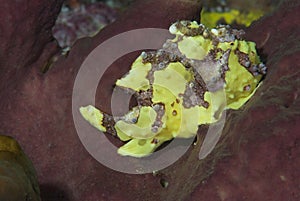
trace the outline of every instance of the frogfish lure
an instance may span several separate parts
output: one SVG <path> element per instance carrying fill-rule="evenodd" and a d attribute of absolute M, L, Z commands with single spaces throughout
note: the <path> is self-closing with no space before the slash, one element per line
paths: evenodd
<path fill-rule="evenodd" d="M 243 31 L 234 29 L 227 25 L 220 25 L 213 29 L 206 28 L 205 26 L 194 21 L 178 21 L 170 26 L 169 30 L 175 37 L 166 41 L 160 50 L 142 52 L 138 58 L 134 61 L 129 72 L 116 82 L 116 86 L 134 93 L 138 104 L 122 117 L 114 117 L 105 113 L 91 105 L 81 107 L 80 112 L 84 119 L 96 128 L 103 132 L 107 132 L 116 136 L 126 143 L 118 149 L 118 153 L 123 156 L 144 157 L 149 155 L 165 142 L 177 138 L 187 138 L 196 137 L 198 126 L 216 122 L 220 119 L 222 112 L 227 109 L 238 109 L 246 103 L 253 95 L 267 71 L 267 67 L 261 62 L 256 50 L 254 42 L 242 40 Z"/>

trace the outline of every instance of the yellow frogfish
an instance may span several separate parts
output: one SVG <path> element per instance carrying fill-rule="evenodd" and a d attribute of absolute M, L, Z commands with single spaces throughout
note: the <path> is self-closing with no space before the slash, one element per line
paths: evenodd
<path fill-rule="evenodd" d="M 234 29 L 227 25 L 220 25 L 215 28 L 211 29 L 194 21 L 178 21 L 170 26 L 169 31 L 176 37 L 167 40 L 159 50 L 142 52 L 138 58 L 134 61 L 129 72 L 116 82 L 116 86 L 134 92 L 138 104 L 122 117 L 115 118 L 90 105 L 79 108 L 84 119 L 96 128 L 103 132 L 109 132 L 126 143 L 117 150 L 119 154 L 124 156 L 143 157 L 150 155 L 162 144 L 175 138 L 191 138 L 196 136 L 199 125 L 216 123 L 226 109 L 238 109 L 246 103 L 253 95 L 267 71 L 267 67 L 261 62 L 256 50 L 254 42 L 242 40 L 243 31 Z"/>

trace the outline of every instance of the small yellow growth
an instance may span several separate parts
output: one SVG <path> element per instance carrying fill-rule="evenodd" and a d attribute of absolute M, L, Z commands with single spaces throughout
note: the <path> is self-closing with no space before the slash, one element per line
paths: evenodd
<path fill-rule="evenodd" d="M 240 10 L 233 9 L 227 12 L 210 12 L 203 9 L 201 13 L 201 23 L 205 25 L 207 27 L 212 28 L 217 26 L 219 21 L 221 20 L 226 21 L 222 23 L 225 24 L 233 24 L 234 22 L 240 25 L 243 25 L 247 27 L 251 25 L 253 21 L 257 20 L 258 19 L 263 16 L 264 12 L 260 10 L 251 10 L 251 11 L 247 13 L 239 11 Z"/>

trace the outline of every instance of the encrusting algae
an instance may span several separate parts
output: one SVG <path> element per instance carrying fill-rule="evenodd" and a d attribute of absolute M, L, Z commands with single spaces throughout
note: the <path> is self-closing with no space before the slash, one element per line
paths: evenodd
<path fill-rule="evenodd" d="M 226 24 L 233 24 L 242 25 L 246 27 L 249 27 L 254 21 L 259 19 L 260 18 L 264 15 L 264 11 L 263 10 L 253 9 L 248 12 L 243 12 L 239 10 L 235 9 L 230 9 L 223 12 L 211 11 L 210 11 L 203 9 L 201 13 L 201 23 L 202 23 L 207 27 L 212 28 L 219 24 L 220 20 L 221 21 Z"/>
<path fill-rule="evenodd" d="M 221 25 L 213 29 L 206 28 L 205 26 L 194 21 L 179 21 L 170 26 L 169 31 L 175 35 L 174 39 L 166 41 L 162 48 L 156 51 L 143 52 L 133 63 L 130 72 L 116 82 L 116 86 L 133 92 L 137 98 L 138 105 L 134 107 L 123 117 L 114 117 L 104 113 L 91 105 L 79 108 L 82 116 L 92 125 L 103 132 L 109 132 L 127 143 L 118 149 L 118 153 L 123 156 L 142 157 L 149 155 L 155 151 L 161 144 L 174 138 L 190 138 L 195 136 L 199 125 L 214 123 L 219 120 L 224 110 L 229 109 L 238 109 L 246 103 L 256 90 L 267 69 L 257 54 L 254 42 L 242 40 L 243 31 L 234 29 L 227 25 Z"/>

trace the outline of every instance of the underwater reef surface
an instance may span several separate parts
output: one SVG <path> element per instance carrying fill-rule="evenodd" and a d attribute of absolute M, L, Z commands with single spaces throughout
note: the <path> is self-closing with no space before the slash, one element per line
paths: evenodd
<path fill-rule="evenodd" d="M 263 83 L 249 102 L 240 110 L 227 112 L 227 118 L 222 137 L 214 151 L 204 160 L 199 160 L 198 155 L 205 128 L 200 128 L 197 144 L 191 147 L 187 153 L 173 165 L 155 174 L 132 175 L 116 172 L 102 165 L 92 158 L 82 145 L 76 133 L 72 117 L 72 93 L 75 77 L 80 66 L 86 57 L 97 45 L 116 34 L 136 28 L 155 27 L 165 28 L 178 19 L 197 19 L 200 11 L 199 2 L 184 0 L 177 1 L 167 0 L 154 0 L 138 1 L 117 20 L 94 37 L 82 39 L 77 42 L 66 57 L 58 55 L 60 50 L 50 33 L 63 1 L 31 0 L 29 1 L 7 1 L 1 4 L 0 37 L 0 89 L 0 133 L 14 137 L 24 149 L 36 168 L 41 192 L 42 200 L 69 201 L 118 200 L 122 201 L 143 200 L 171 200 L 207 200 L 300 200 L 300 174 L 298 170 L 300 163 L 300 135 L 300 101 L 299 97 L 300 75 L 300 53 L 299 48 L 300 34 L 299 24 L 300 2 L 293 0 L 284 1 L 273 13 L 256 22 L 246 30 L 246 39 L 255 41 L 268 67 L 268 73 Z M 101 80 L 96 97 L 97 102 L 101 101 L 100 108 L 109 113 L 110 98 L 114 81 L 128 71 L 131 63 L 139 53 L 134 52 L 114 62 L 106 73 L 105 79 Z"/>
<path fill-rule="evenodd" d="M 72 46 L 74 42 L 80 38 L 91 36 L 92 37 L 108 24 L 114 21 L 117 15 L 116 9 L 111 8 L 105 4 L 101 2 L 92 3 L 88 4 L 80 4 L 76 1 L 72 3 L 78 5 L 71 8 L 71 2 L 67 5 L 63 5 L 60 13 L 52 30 L 53 35 L 59 44 L 59 46 L 63 48 Z"/>

